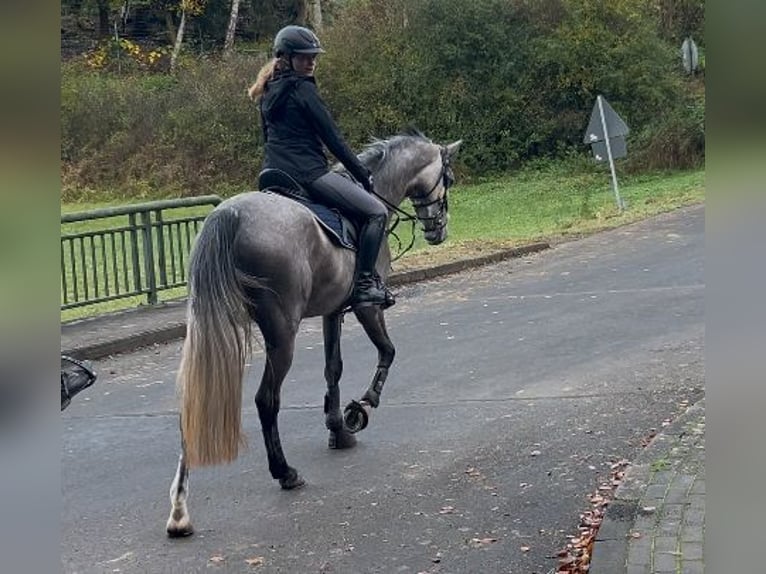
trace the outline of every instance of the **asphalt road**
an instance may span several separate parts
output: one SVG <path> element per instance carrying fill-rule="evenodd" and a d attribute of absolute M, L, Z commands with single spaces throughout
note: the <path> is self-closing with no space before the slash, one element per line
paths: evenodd
<path fill-rule="evenodd" d="M 253 398 L 262 365 L 262 354 L 256 351 L 246 381 L 243 421 L 251 445 L 235 464 L 192 472 L 189 506 L 197 534 L 185 540 L 167 540 L 163 529 L 169 512 L 168 490 L 175 470 L 179 444 L 174 383 L 181 343 L 168 344 L 95 363 L 100 381 L 75 399 L 63 417 L 61 547 L 63 572 L 495 573 L 549 573 L 556 567 L 556 554 L 577 531 L 580 513 L 591 508 L 588 498 L 609 475 L 612 462 L 636 457 L 646 437 L 704 392 L 704 207 L 692 207 L 624 228 L 560 245 L 532 256 L 402 288 L 386 317 L 398 353 L 384 390 L 382 403 L 352 451 L 328 451 L 321 404 L 324 391 L 321 323 L 307 320 L 299 336 L 295 360 L 283 390 L 280 430 L 287 459 L 309 482 L 303 490 L 285 493 L 269 475 Z M 361 396 L 377 362 L 374 349 L 352 316 L 344 322 L 342 402 Z"/>

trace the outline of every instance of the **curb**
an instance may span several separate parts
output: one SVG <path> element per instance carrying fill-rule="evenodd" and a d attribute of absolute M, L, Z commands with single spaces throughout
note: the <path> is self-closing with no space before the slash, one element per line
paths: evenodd
<path fill-rule="evenodd" d="M 122 338 L 95 344 L 89 344 L 61 349 L 61 354 L 81 360 L 97 360 L 112 355 L 126 353 L 155 344 L 167 343 L 185 337 L 186 331 L 186 322 L 168 324 L 159 328 L 145 331 L 126 336 Z"/>
<path fill-rule="evenodd" d="M 134 309 L 68 323 L 62 325 L 62 342 L 61 353 L 80 360 L 97 360 L 111 355 L 130 352 L 143 347 L 164 343 L 183 338 L 186 333 L 186 322 L 175 317 L 164 322 L 159 318 L 163 312 L 185 316 L 185 311 L 181 312 L 177 307 L 185 307 L 185 299 L 164 304 L 157 307 Z M 390 276 L 388 283 L 392 286 L 399 286 L 435 278 L 541 251 L 551 247 L 546 241 L 514 248 L 507 249 L 476 258 L 460 260 L 437 266 L 396 273 Z M 64 344 L 65 332 L 75 326 L 98 321 L 123 321 L 130 323 L 135 316 L 156 315 L 159 327 L 130 332 L 93 343 L 70 343 Z"/>
<path fill-rule="evenodd" d="M 547 249 L 551 246 L 546 242 L 542 242 L 496 252 L 485 256 L 472 259 L 465 259 L 437 266 L 397 273 L 389 277 L 388 283 L 392 286 L 397 286 L 434 278 L 463 271 L 468 269 L 502 261 L 510 258 L 519 257 Z"/>
<path fill-rule="evenodd" d="M 628 564 L 628 555 L 631 532 L 642 513 L 640 509 L 640 502 L 650 484 L 655 471 L 652 467 L 656 461 L 671 459 L 673 449 L 679 437 L 685 435 L 684 427 L 704 409 L 705 398 L 703 397 L 680 415 L 642 450 L 628 469 L 612 500 L 607 507 L 604 518 L 597 533 L 589 571 L 593 574 L 615 574 L 627 572 Z"/>

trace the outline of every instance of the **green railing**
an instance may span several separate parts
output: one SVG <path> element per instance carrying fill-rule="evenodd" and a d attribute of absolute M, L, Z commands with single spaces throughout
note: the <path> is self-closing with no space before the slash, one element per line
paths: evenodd
<path fill-rule="evenodd" d="M 221 200 L 218 196 L 210 195 L 200 197 L 160 201 L 61 215 L 61 310 L 135 296 L 145 296 L 148 304 L 157 304 L 159 291 L 184 286 L 186 282 L 186 267 L 192 244 L 207 214 L 191 208 L 217 205 Z"/>

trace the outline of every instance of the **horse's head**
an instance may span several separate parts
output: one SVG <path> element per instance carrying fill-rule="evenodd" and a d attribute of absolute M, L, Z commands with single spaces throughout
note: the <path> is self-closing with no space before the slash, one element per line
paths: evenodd
<path fill-rule="evenodd" d="M 409 198 L 416 212 L 416 218 L 423 224 L 425 239 L 430 244 L 439 244 L 447 238 L 448 206 L 448 189 L 454 181 L 451 160 L 460 147 L 462 140 L 445 145 L 436 144 L 414 128 L 385 140 L 374 140 L 358 157 L 373 172 L 376 192 L 390 208 L 411 219 L 407 214 L 398 210 L 398 205 L 405 197 Z"/>
<path fill-rule="evenodd" d="M 424 227 L 424 237 L 429 244 L 436 245 L 442 243 L 447 237 L 447 227 L 449 216 L 448 192 L 454 181 L 454 176 L 451 165 L 451 159 L 460 147 L 462 139 L 447 145 L 441 145 L 430 143 L 430 151 L 431 159 L 410 182 L 406 191 L 406 196 L 410 198 L 417 217 Z"/>

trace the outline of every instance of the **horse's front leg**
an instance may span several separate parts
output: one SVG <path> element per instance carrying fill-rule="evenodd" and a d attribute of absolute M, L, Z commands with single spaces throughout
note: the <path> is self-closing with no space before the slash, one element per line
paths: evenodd
<path fill-rule="evenodd" d="M 188 511 L 186 501 L 188 494 L 188 483 L 189 471 L 186 461 L 185 451 L 182 439 L 182 448 L 176 473 L 170 489 L 171 513 L 167 522 L 166 529 L 168 536 L 173 538 L 190 536 L 194 532 Z"/>
<path fill-rule="evenodd" d="M 324 402 L 325 424 L 330 432 L 329 441 L 329 448 L 343 449 L 355 446 L 357 439 L 345 428 L 344 421 L 340 408 L 340 398 L 339 381 L 342 374 L 343 366 L 340 349 L 342 315 L 335 314 L 323 317 L 323 327 L 325 358 L 325 369 L 324 373 L 327 385 Z"/>
<path fill-rule="evenodd" d="M 370 408 L 377 408 L 380 401 L 380 396 L 390 368 L 395 356 L 395 348 L 386 330 L 384 314 L 380 307 L 374 306 L 356 308 L 355 314 L 366 333 L 378 351 L 378 366 L 369 387 L 359 402 L 353 401 L 346 407 L 345 420 L 348 427 L 354 433 L 366 427 Z"/>

